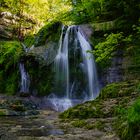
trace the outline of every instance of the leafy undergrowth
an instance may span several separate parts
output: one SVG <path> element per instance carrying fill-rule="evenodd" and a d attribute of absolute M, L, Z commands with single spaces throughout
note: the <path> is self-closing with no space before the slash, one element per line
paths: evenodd
<path fill-rule="evenodd" d="M 20 42 L 16 41 L 0 41 L 0 92 L 3 93 L 7 93 L 8 95 L 12 95 L 16 93 L 18 88 L 19 75 L 18 68 L 18 63 L 20 59 L 20 58 L 23 53 L 22 46 L 21 48 Z"/>
<path fill-rule="evenodd" d="M 120 139 L 127 140 L 139 140 L 140 138 L 140 122 L 139 124 L 140 120 L 140 98 L 136 100 L 131 107 L 130 106 L 127 110 L 123 111 L 124 112 L 120 114 L 117 120 L 114 124 L 115 129 L 116 128 L 118 135 L 122 138 Z"/>

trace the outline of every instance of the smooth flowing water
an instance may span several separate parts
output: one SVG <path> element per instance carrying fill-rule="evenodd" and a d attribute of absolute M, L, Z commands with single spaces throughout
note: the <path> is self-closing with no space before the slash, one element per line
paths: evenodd
<path fill-rule="evenodd" d="M 29 93 L 30 82 L 30 78 L 28 73 L 27 72 L 25 68 L 24 63 L 20 63 L 19 66 L 20 73 L 21 77 L 20 88 L 20 93 Z"/>
<path fill-rule="evenodd" d="M 90 45 L 88 41 L 86 39 L 81 29 L 79 28 L 77 33 L 78 41 L 79 39 L 82 55 L 84 67 L 86 71 L 85 74 L 86 72 L 86 77 L 88 77 L 88 85 L 89 91 L 88 100 L 95 99 L 97 96 L 100 90 L 99 88 L 99 84 L 97 76 L 97 73 L 96 66 L 93 54 L 88 52 L 89 51 L 91 51 L 92 50 Z"/>
<path fill-rule="evenodd" d="M 67 109 L 77 103 L 89 100 L 95 99 L 98 95 L 100 90 L 98 81 L 97 74 L 96 66 L 93 54 L 88 52 L 92 50 L 92 49 L 84 34 L 80 28 L 81 27 L 75 26 L 69 26 L 67 29 L 63 26 L 61 35 L 59 43 L 59 47 L 57 55 L 55 61 L 55 71 L 56 75 L 55 76 L 56 92 L 52 94 L 48 97 L 49 102 L 52 104 L 53 108 L 54 109 L 58 111 L 63 111 Z M 82 75 L 81 72 L 77 77 L 76 72 L 78 75 L 78 71 L 82 71 Z M 83 75 L 83 80 L 78 80 L 82 77 Z M 79 89 L 79 93 L 77 95 L 76 91 L 77 93 Z M 74 58 L 70 57 L 73 56 Z M 81 82 L 84 81 L 86 82 Z"/>
<path fill-rule="evenodd" d="M 69 67 L 68 52 L 68 43 L 69 35 L 70 27 L 67 29 L 66 34 L 64 38 L 64 42 L 63 39 L 63 34 L 64 26 L 62 29 L 62 33 L 60 39 L 60 43 L 58 53 L 55 60 L 56 73 L 56 78 L 57 86 L 59 86 L 59 85 L 63 87 L 63 90 L 65 94 L 66 99 L 67 98 L 69 98 Z"/>

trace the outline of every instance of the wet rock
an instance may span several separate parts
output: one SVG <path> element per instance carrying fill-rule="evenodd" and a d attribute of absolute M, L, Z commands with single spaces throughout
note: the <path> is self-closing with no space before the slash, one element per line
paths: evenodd
<path fill-rule="evenodd" d="M 93 33 L 93 29 L 91 25 L 87 24 L 83 24 L 83 25 L 78 26 L 82 28 L 82 30 L 87 37 L 89 39 Z"/>
<path fill-rule="evenodd" d="M 0 116 L 20 116 L 35 115 L 39 114 L 40 113 L 36 110 L 38 109 L 36 104 L 30 100 L 28 100 L 24 98 L 14 97 L 10 97 L 9 99 L 9 96 L 2 96 L 4 97 L 0 97 Z"/>
<path fill-rule="evenodd" d="M 20 93 L 19 93 L 21 97 L 29 97 L 30 95 L 30 93 L 26 93 L 22 92 Z"/>
<path fill-rule="evenodd" d="M 27 55 L 31 56 L 35 56 L 35 57 L 39 62 L 41 64 L 47 65 L 51 64 L 54 60 L 56 56 L 58 48 L 57 47 L 58 44 L 54 42 L 49 42 L 46 47 L 46 44 L 45 46 L 41 46 L 35 47 L 31 50 L 29 51 Z"/>

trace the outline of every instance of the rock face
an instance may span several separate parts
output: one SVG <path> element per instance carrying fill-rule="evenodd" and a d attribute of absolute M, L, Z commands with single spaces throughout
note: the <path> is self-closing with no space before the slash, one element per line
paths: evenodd
<path fill-rule="evenodd" d="M 58 45 L 58 44 L 54 42 L 50 42 L 47 44 L 47 48 L 45 45 L 43 46 L 34 47 L 31 51 L 29 51 L 27 55 L 31 55 L 35 56 L 35 57 L 41 64 L 48 65 L 52 64 L 56 56 Z"/>
<path fill-rule="evenodd" d="M 115 82 L 119 82 L 123 80 L 123 66 L 122 66 L 124 61 L 123 56 L 123 51 L 119 50 L 117 52 L 116 50 L 114 57 L 113 57 L 111 62 L 111 66 L 104 71 L 101 75 L 102 75 L 101 78 L 102 76 L 101 80 L 103 83 L 103 85 L 109 84 Z"/>
<path fill-rule="evenodd" d="M 93 28 L 88 24 L 85 24 L 78 26 L 81 27 L 82 31 L 84 32 L 88 39 L 92 36 L 93 32 Z"/>
<path fill-rule="evenodd" d="M 46 25 L 42 28 L 40 30 L 36 36 L 35 39 L 34 47 L 29 51 L 28 51 L 27 55 L 35 56 L 35 57 L 39 62 L 41 64 L 48 65 L 52 64 L 56 56 L 58 49 L 59 45 L 59 41 L 61 30 L 61 23 L 57 22 L 55 23 L 51 23 L 53 24 Z"/>

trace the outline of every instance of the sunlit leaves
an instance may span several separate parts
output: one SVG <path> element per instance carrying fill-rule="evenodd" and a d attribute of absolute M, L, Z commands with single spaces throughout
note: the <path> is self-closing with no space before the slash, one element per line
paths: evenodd
<path fill-rule="evenodd" d="M 125 45 L 131 42 L 132 41 L 132 37 L 131 35 L 127 37 L 124 37 L 123 33 L 121 32 L 119 33 L 115 33 L 117 34 L 112 33 L 109 35 L 106 34 L 105 36 L 105 40 L 99 43 L 95 46 L 95 50 L 92 52 L 94 53 L 96 57 L 96 61 L 100 64 L 102 65 L 106 65 L 109 60 L 113 57 L 116 50 L 119 50 L 119 47 L 124 47 L 122 46 Z M 120 48 L 122 49 L 124 48 Z"/>

